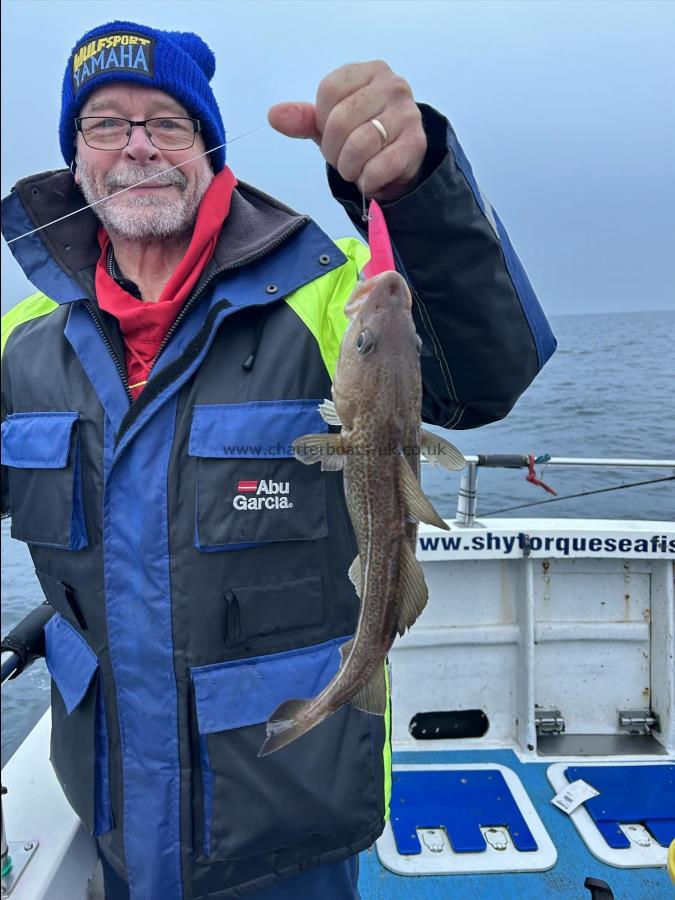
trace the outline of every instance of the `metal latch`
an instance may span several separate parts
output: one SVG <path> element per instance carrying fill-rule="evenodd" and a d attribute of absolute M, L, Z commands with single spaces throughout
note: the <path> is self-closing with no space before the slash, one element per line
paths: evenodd
<path fill-rule="evenodd" d="M 537 735 L 558 735 L 565 732 L 565 721 L 560 710 L 556 709 L 547 710 L 537 709 L 535 712 L 535 724 Z"/>
<path fill-rule="evenodd" d="M 618 715 L 618 720 L 619 728 L 627 729 L 631 734 L 650 735 L 652 730 L 660 731 L 660 721 L 658 715 L 649 709 L 642 709 L 640 710 L 619 710 Z"/>

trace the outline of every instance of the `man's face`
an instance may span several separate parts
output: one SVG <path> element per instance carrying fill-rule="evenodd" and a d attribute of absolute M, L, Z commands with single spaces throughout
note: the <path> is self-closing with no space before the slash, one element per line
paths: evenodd
<path fill-rule="evenodd" d="M 160 172 L 158 177 L 96 206 L 94 210 L 109 234 L 149 242 L 186 233 L 193 227 L 200 202 L 214 176 L 207 157 L 193 158 L 206 150 L 201 135 L 196 133 L 193 146 L 183 150 L 158 150 L 150 141 L 143 127 L 133 127 L 128 146 L 120 150 L 103 150 L 90 148 L 78 131 L 75 181 L 81 188 L 88 203 L 93 203 Z M 105 116 L 141 120 L 164 116 L 190 117 L 185 108 L 169 95 L 161 91 L 136 85 L 114 84 L 100 88 L 91 95 L 81 109 L 80 116 Z M 173 165 L 179 168 L 167 172 Z"/>

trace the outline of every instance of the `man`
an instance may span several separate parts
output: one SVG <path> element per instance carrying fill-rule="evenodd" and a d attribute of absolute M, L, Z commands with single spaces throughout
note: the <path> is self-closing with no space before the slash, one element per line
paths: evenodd
<path fill-rule="evenodd" d="M 61 149 L 70 168 L 21 180 L 2 207 L 6 239 L 55 223 L 12 243 L 12 250 L 39 291 L 8 313 L 3 324 L 3 452 L 14 536 L 28 542 L 45 595 L 57 612 L 44 631 L 52 681 L 52 763 L 72 806 L 97 840 L 110 894 L 142 900 L 357 897 L 357 855 L 380 835 L 388 809 L 389 760 L 387 722 L 348 706 L 289 747 L 259 760 L 266 718 L 282 699 L 315 694 L 338 668 L 338 646 L 355 628 L 359 604 L 346 572 L 356 550 L 339 476 L 294 462 L 289 446 L 298 435 L 326 428 L 315 409 L 329 387 L 346 319 L 342 311 L 368 255 L 354 238 L 334 243 L 311 221 L 236 179 L 225 165 L 223 124 L 209 82 L 216 65 L 211 52 L 198 36 L 116 21 L 91 30 L 75 46 L 65 73 L 60 129 Z M 409 86 L 380 61 L 339 68 L 322 81 L 314 104 L 281 104 L 270 111 L 270 123 L 287 135 L 315 139 L 328 163 L 329 188 L 361 229 L 361 192 L 382 202 L 400 269 L 412 287 L 416 326 L 423 342 L 424 418 L 444 427 L 471 428 L 504 416 L 554 349 L 554 340 L 500 221 L 481 193 L 453 132 L 439 112 L 415 104 Z M 83 205 L 83 194 L 93 209 L 62 219 Z"/>

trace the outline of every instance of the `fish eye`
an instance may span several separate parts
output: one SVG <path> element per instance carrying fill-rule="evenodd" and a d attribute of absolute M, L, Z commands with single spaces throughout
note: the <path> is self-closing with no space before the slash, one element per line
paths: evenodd
<path fill-rule="evenodd" d="M 415 340 L 416 350 L 418 354 L 421 354 L 422 346 L 422 341 L 420 337 L 416 333 Z"/>
<path fill-rule="evenodd" d="M 358 335 L 356 342 L 356 347 L 359 352 L 360 353 L 365 355 L 371 351 L 375 345 L 375 341 L 371 331 L 366 328 Z"/>

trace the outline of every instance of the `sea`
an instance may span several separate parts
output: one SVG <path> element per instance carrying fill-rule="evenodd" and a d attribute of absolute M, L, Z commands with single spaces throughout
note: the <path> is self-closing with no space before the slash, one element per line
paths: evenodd
<path fill-rule="evenodd" d="M 673 459 L 675 455 L 675 311 L 553 316 L 551 322 L 558 341 L 558 350 L 504 420 L 481 428 L 446 433 L 464 454 L 506 453 L 556 457 Z M 649 469 L 556 467 L 537 465 L 536 474 L 557 492 L 556 497 L 526 481 L 524 469 L 478 469 L 478 517 L 490 515 L 655 520 L 675 521 L 675 480 L 630 487 L 633 482 L 651 481 L 675 474 L 675 470 Z M 2 688 L 2 763 L 3 767 L 49 704 L 49 674 L 41 660 Z M 10 522 L 2 521 L 2 635 L 43 599 L 26 546 L 10 538 Z M 422 478 L 424 488 L 443 517 L 454 518 L 460 476 L 424 466 Z"/>

